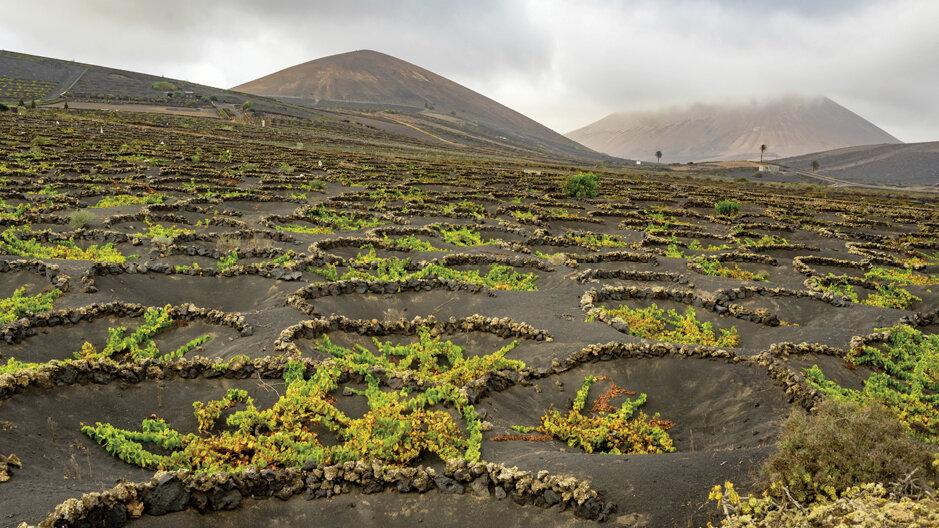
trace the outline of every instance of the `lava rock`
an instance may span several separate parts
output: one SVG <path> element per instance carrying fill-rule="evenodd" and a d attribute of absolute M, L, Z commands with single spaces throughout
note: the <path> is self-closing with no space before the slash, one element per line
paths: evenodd
<path fill-rule="evenodd" d="M 181 481 L 173 475 L 168 473 L 162 473 L 154 486 L 144 498 L 144 512 L 151 515 L 163 515 L 167 513 L 184 510 L 189 501 L 190 495 Z"/>
<path fill-rule="evenodd" d="M 451 478 L 441 475 L 436 475 L 433 480 L 437 487 L 442 493 L 449 494 L 463 494 L 465 489 L 463 485 Z"/>

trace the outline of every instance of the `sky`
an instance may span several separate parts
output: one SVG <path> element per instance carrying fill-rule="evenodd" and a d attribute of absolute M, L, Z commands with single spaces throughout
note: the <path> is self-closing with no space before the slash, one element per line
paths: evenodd
<path fill-rule="evenodd" d="M 378 50 L 438 73 L 514 109 L 563 134 L 615 112 L 642 111 L 706 102 L 746 101 L 782 95 L 826 95 L 905 142 L 939 141 L 939 1 L 933 0 L 367 0 L 159 0 L 0 0 L 0 49 L 131 70 L 228 88 L 308 60 L 360 49 Z"/>

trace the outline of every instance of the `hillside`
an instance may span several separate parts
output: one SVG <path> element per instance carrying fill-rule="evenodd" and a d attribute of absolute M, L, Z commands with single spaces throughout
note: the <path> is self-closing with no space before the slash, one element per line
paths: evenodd
<path fill-rule="evenodd" d="M 812 170 L 812 161 L 817 161 L 820 167 L 816 172 L 823 175 L 855 182 L 906 186 L 939 185 L 939 141 L 907 144 L 884 144 L 853 147 L 831 150 L 778 160 L 779 164 L 803 170 Z"/>
<path fill-rule="evenodd" d="M 695 104 L 689 107 L 668 109 L 654 112 L 640 112 L 612 114 L 592 124 L 568 133 L 568 137 L 598 151 L 621 157 L 653 161 L 655 151 L 663 152 L 662 162 L 679 162 L 715 160 L 759 159 L 761 144 L 768 145 L 764 157 L 770 159 L 792 156 L 850 146 L 901 142 L 873 124 L 826 97 L 805 98 L 787 97 L 777 99 L 730 105 Z"/>
<path fill-rule="evenodd" d="M 429 120 L 433 127 L 456 128 L 454 132 L 480 135 L 495 141 L 522 144 L 565 155 L 597 157 L 595 153 L 515 111 L 461 85 L 416 65 L 376 51 L 362 50 L 322 58 L 288 68 L 232 88 L 237 91 L 270 97 L 297 104 L 319 107 L 341 107 L 374 110 L 393 110 L 412 116 L 420 114 L 422 121 Z"/>
<path fill-rule="evenodd" d="M 256 110 L 298 116 L 309 113 L 292 111 L 275 101 L 260 99 L 219 88 L 207 86 L 183 80 L 101 66 L 8 51 L 0 51 L 0 102 L 16 104 L 21 100 L 27 104 L 34 100 L 41 105 L 64 100 L 70 102 L 75 109 L 84 105 L 77 103 L 149 105 L 170 108 L 206 109 L 205 115 L 215 115 L 219 107 L 233 108 L 238 107 L 250 99 Z"/>

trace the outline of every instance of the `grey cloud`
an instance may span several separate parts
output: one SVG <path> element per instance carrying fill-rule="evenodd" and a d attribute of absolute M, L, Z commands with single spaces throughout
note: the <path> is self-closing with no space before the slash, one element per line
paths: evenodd
<path fill-rule="evenodd" d="M 710 0 L 483 0 L 479 1 L 385 0 L 254 1 L 242 0 L 136 2 L 128 0 L 53 0 L 45 2 L 15 2 L 0 21 L 1 48 L 172 76 L 227 87 L 324 55 L 371 48 L 413 62 L 479 91 L 563 133 L 612 112 L 690 103 L 791 93 L 828 95 L 904 140 L 939 140 L 939 111 L 932 87 L 939 85 L 939 35 L 932 26 L 939 17 L 939 6 L 933 0 L 791 0 Z"/>

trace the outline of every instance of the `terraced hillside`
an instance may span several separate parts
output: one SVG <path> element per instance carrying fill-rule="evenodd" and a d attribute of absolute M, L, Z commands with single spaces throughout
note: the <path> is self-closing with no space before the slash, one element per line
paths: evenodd
<path fill-rule="evenodd" d="M 437 149 L 411 137 L 326 120 L 321 126 L 277 119 L 264 128 L 215 120 L 129 114 L 41 110 L 0 114 L 0 128 L 17 132 L 0 137 L 0 307 L 0 526 L 151 526 L 248 526 L 310 522 L 372 526 L 452 525 L 633 526 L 704 526 L 742 508 L 725 482 L 758 494 L 766 483 L 759 469 L 779 453 L 788 415 L 824 417 L 829 400 L 881 409 L 895 440 L 928 460 L 891 492 L 920 499 L 879 503 L 900 526 L 935 520 L 939 507 L 920 493 L 939 434 L 935 380 L 939 318 L 939 213 L 936 202 L 819 190 L 774 192 L 775 187 L 706 184 L 623 170 L 598 173 L 598 195 L 592 196 L 593 177 L 576 164 L 455 146 Z M 818 504 L 848 515 L 888 489 L 853 490 L 815 474 L 820 485 L 783 481 L 792 501 L 775 494 L 752 503 L 789 516 Z M 914 464 L 899 448 L 883 455 Z M 826 493 L 848 502 L 824 503 Z"/>

